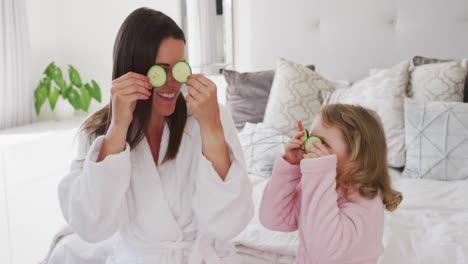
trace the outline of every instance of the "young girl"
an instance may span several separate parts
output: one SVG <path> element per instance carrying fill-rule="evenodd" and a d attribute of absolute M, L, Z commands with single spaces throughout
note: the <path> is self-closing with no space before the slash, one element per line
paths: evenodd
<path fill-rule="evenodd" d="M 310 134 L 321 138 L 323 143 L 316 142 L 306 152 L 302 150 L 303 143 L 300 139 L 304 134 L 301 121 L 298 122 L 298 133 L 285 147 L 285 154 L 276 160 L 272 177 L 265 189 L 260 209 L 260 220 L 265 227 L 273 230 L 287 232 L 299 230 L 300 244 L 296 262 L 309 264 L 318 263 L 335 263 L 339 264 L 376 263 L 383 250 L 382 243 L 384 216 L 384 209 L 394 211 L 402 200 L 402 194 L 392 189 L 387 167 L 387 150 L 383 128 L 377 114 L 358 106 L 337 104 L 325 106 L 313 122 Z"/>

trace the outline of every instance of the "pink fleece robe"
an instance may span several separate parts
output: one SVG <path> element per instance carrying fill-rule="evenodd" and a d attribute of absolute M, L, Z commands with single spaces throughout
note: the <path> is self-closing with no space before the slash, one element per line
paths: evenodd
<path fill-rule="evenodd" d="M 303 159 L 299 165 L 292 165 L 279 156 L 275 162 L 272 176 L 265 189 L 260 208 L 260 221 L 266 227 L 272 230 L 290 232 L 298 230 L 300 242 L 296 262 L 302 264 L 329 264 L 358 264 L 377 263 L 379 257 L 383 251 L 382 243 L 384 214 L 384 207 L 380 195 L 371 200 L 360 197 L 357 193 L 347 199 L 340 188 L 336 189 L 336 168 L 337 160 L 335 154 L 323 157 L 312 159 Z"/>

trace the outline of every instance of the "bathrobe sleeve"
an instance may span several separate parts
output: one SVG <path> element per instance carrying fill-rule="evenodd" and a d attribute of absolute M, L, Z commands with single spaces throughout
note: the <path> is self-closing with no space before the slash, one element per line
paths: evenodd
<path fill-rule="evenodd" d="M 271 230 L 285 232 L 289 232 L 296 231 L 298 228 L 301 200 L 300 189 L 301 173 L 299 165 L 292 165 L 281 156 L 276 159 L 273 169 L 272 175 L 264 190 L 259 211 L 259 220 L 264 226 Z"/>
<path fill-rule="evenodd" d="M 250 221 L 254 214 L 254 210 L 252 196 L 252 186 L 248 177 L 243 153 L 232 118 L 227 110 L 220 106 L 220 114 L 225 136 L 225 140 L 228 146 L 231 165 L 224 182 L 219 176 L 210 162 L 202 153 L 201 140 L 200 136 L 200 145 L 196 151 L 192 162 L 193 174 L 195 178 L 195 187 L 192 205 L 198 223 L 199 231 L 202 235 L 213 238 L 225 240 L 230 240 L 242 231 Z"/>
<path fill-rule="evenodd" d="M 87 134 L 82 132 L 78 136 L 78 149 L 76 157 L 72 162 L 69 173 L 60 181 L 58 188 L 58 193 L 60 205 L 63 215 L 66 220 L 78 235 L 88 242 L 96 242 L 104 240 L 113 235 L 124 222 L 128 220 L 127 207 L 126 199 L 125 195 L 130 183 L 131 169 L 130 148 L 128 144 L 123 152 L 114 155 L 110 155 L 100 162 L 96 162 L 101 149 L 104 136 L 99 136 L 90 144 Z"/>
<path fill-rule="evenodd" d="M 379 195 L 370 200 L 362 197 L 358 194 L 354 193 L 351 200 L 338 205 L 338 193 L 336 190 L 336 171 L 337 161 L 336 154 L 322 157 L 313 159 L 303 159 L 300 164 L 302 176 L 301 228 L 304 235 L 305 245 L 309 254 L 309 259 L 314 259 L 319 263 L 323 263 L 346 256 L 353 247 L 357 244 L 362 244 L 362 248 L 367 249 L 372 248 L 375 240 L 371 237 L 366 237 L 364 230 L 375 226 L 379 226 L 377 233 L 382 233 L 383 225 L 379 216 L 383 214 L 383 204 Z M 368 251 L 360 254 L 361 255 L 368 254 Z"/>

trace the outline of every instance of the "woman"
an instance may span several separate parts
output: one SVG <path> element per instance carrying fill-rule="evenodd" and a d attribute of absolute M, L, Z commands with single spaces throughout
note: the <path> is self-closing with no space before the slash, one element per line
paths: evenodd
<path fill-rule="evenodd" d="M 84 239 L 90 242 L 102 241 L 114 235 L 117 237 L 114 256 L 108 258 L 106 263 L 234 263 L 232 248 L 227 241 L 239 233 L 249 222 L 253 214 L 253 204 L 251 198 L 251 184 L 247 177 L 243 156 L 232 118 L 217 104 L 216 87 L 213 82 L 201 75 L 190 75 L 187 82 L 188 93 L 185 99 L 181 92 L 181 84 L 175 81 L 169 71 L 175 63 L 184 59 L 185 39 L 182 31 L 173 20 L 160 12 L 141 7 L 129 15 L 119 30 L 114 46 L 113 77 L 110 104 L 87 119 L 83 125 L 80 137 L 78 157 L 73 162 L 70 173 L 59 184 L 59 200 L 64 217 L 76 232 Z M 154 63 L 163 66 L 169 74 L 165 85 L 159 88 L 153 88 L 145 74 Z"/>

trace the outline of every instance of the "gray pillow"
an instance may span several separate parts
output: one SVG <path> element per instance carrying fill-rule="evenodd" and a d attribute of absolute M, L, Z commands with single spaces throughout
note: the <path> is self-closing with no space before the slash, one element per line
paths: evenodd
<path fill-rule="evenodd" d="M 421 56 L 420 56 L 417 56 L 413 57 L 413 65 L 416 66 L 428 64 L 439 63 L 447 62 L 451 61 L 455 61 L 456 60 L 444 59 L 429 58 Z M 465 80 L 464 91 L 464 102 L 468 102 L 468 72 Z"/>
<path fill-rule="evenodd" d="M 411 99 L 405 99 L 405 130 L 406 152 L 406 165 L 402 175 L 405 177 L 439 180 L 447 181 L 468 179 L 468 104 L 459 102 L 417 102 Z"/>
<path fill-rule="evenodd" d="M 226 98 L 226 106 L 231 112 L 236 126 L 239 130 L 243 128 L 246 122 L 255 123 L 262 122 L 275 73 L 274 70 L 267 71 L 249 72 L 241 73 L 231 70 L 224 70 L 223 73 L 227 83 Z M 309 65 L 308 68 L 312 70 L 315 69 L 314 65 Z"/>

